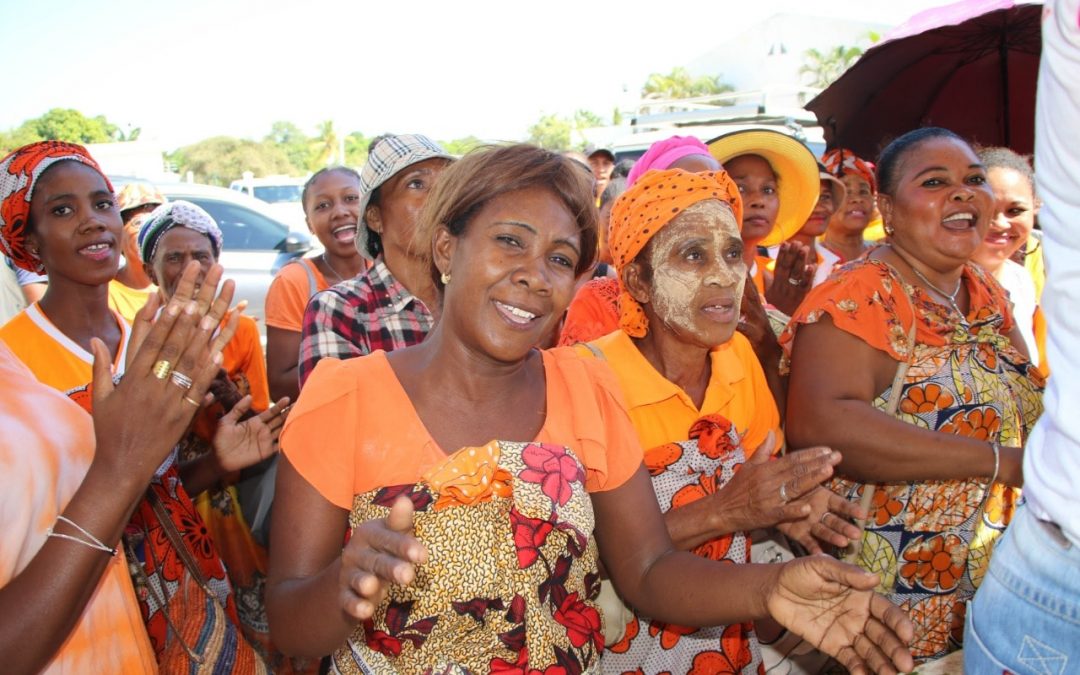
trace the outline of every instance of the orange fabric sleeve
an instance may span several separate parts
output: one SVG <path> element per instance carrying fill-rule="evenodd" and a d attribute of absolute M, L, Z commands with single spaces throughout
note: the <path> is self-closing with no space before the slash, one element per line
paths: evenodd
<path fill-rule="evenodd" d="M 608 277 L 589 280 L 577 292 L 567 311 L 559 341 L 559 346 L 567 346 L 582 342 L 588 342 L 608 334 L 619 328 L 618 298 L 620 290 L 618 280 Z"/>
<path fill-rule="evenodd" d="M 265 357 L 262 348 L 257 323 L 253 318 L 242 315 L 235 334 L 223 351 L 223 365 L 232 380 L 237 375 L 242 374 L 247 383 L 252 399 L 252 410 L 259 412 L 266 410 L 270 406 Z"/>
<path fill-rule="evenodd" d="M 559 419 L 546 421 L 544 432 L 551 436 L 550 441 L 572 447 L 586 467 L 586 489 L 592 492 L 614 489 L 626 482 L 642 464 L 643 453 L 616 376 L 605 361 L 579 355 L 573 347 L 551 349 L 544 353 L 549 395 L 548 410 L 558 409 L 569 410 L 568 414 L 560 414 Z"/>
<path fill-rule="evenodd" d="M 296 262 L 284 265 L 275 276 L 267 292 L 265 303 L 265 320 L 267 326 L 298 332 L 302 331 L 302 319 L 310 296 L 328 287 L 324 278 L 312 261 L 306 259 L 302 259 Z M 312 270 L 318 288 L 311 290 L 306 270 Z"/>
<path fill-rule="evenodd" d="M 358 417 L 362 409 L 359 405 L 357 376 L 347 364 L 367 357 L 346 361 L 328 358 L 318 363 L 287 419 L 280 435 L 281 451 L 302 477 L 330 502 L 343 509 L 350 509 L 357 491 L 354 484 L 357 447 L 361 435 Z M 402 448 L 401 461 L 410 456 L 406 448 Z M 385 409 L 386 414 L 393 415 L 393 409 Z"/>

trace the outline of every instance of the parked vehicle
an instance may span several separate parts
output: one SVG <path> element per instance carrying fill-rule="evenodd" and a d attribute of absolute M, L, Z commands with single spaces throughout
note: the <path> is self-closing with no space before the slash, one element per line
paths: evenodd
<path fill-rule="evenodd" d="M 260 200 L 269 205 L 269 212 L 288 225 L 294 231 L 308 233 L 302 205 L 302 193 L 306 178 L 283 176 L 275 176 L 255 178 L 248 171 L 242 179 L 232 181 L 229 188 Z"/>
<path fill-rule="evenodd" d="M 178 183 L 156 185 L 169 200 L 182 199 L 195 203 L 207 211 L 217 222 L 222 231 L 224 244 L 220 262 L 225 269 L 225 277 L 235 280 L 236 286 L 235 300 L 248 300 L 246 313 L 259 321 L 260 330 L 265 336 L 264 313 L 265 296 L 274 275 L 283 265 L 311 250 L 311 236 L 305 232 L 290 231 L 289 227 L 271 214 L 262 202 L 233 190 L 199 184 Z"/>

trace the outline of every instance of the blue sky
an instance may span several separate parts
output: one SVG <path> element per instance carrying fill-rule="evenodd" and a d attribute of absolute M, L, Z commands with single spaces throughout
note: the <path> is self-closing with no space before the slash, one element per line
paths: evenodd
<path fill-rule="evenodd" d="M 0 129 L 11 128 L 54 107 L 73 107 L 89 115 L 101 114 L 121 126 L 138 126 L 169 149 L 218 134 L 260 138 L 276 119 L 292 120 L 311 134 L 319 121 L 332 118 L 341 131 L 425 133 L 443 140 L 470 134 L 489 139 L 520 139 L 541 113 L 568 113 L 581 106 L 609 116 L 614 107 L 632 100 L 647 75 L 689 62 L 721 41 L 778 12 L 808 13 L 896 25 L 915 12 L 941 3 L 930 0 L 832 0 L 828 3 L 787 0 L 628 2 L 548 0 L 539 3 L 328 0 L 240 2 L 232 0 L 139 1 L 7 0 L 0 5 L 0 40 L 9 59 L 0 114 Z"/>

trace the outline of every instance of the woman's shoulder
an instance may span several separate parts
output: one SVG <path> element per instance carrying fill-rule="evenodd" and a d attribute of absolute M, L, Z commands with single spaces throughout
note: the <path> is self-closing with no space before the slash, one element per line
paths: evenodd
<path fill-rule="evenodd" d="M 352 397 L 360 393 L 361 385 L 366 389 L 372 386 L 378 387 L 378 382 L 386 382 L 395 378 L 384 351 L 378 350 L 367 355 L 343 360 L 331 357 L 320 359 L 304 385 L 297 403 L 298 410 L 294 410 L 294 414 L 303 410 L 326 405 Z"/>

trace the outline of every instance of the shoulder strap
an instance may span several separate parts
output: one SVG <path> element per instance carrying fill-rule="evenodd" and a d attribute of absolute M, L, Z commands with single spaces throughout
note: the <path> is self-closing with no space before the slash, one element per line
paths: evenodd
<path fill-rule="evenodd" d="M 212 597 L 217 597 L 210 588 L 197 562 L 184 542 L 183 538 L 177 530 L 168 511 L 158 495 L 152 488 L 147 488 L 147 496 L 151 506 L 160 523 L 167 538 L 175 549 L 194 580 L 205 590 L 210 593 Z"/>
<path fill-rule="evenodd" d="M 302 266 L 307 276 L 309 291 L 309 299 L 315 295 L 318 291 L 317 282 L 312 268 L 315 262 L 304 258 L 300 258 L 295 261 Z"/>

